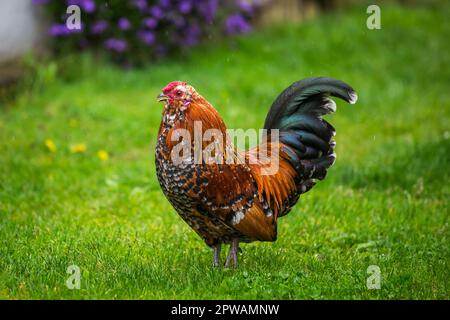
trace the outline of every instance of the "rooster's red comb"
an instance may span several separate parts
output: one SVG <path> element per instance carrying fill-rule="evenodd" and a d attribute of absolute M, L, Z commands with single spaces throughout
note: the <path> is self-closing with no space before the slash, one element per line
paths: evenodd
<path fill-rule="evenodd" d="M 171 92 L 174 88 L 180 85 L 186 86 L 184 85 L 188 84 L 186 82 L 178 81 L 177 81 L 170 82 L 170 83 L 164 87 L 163 92 L 163 93 L 167 93 Z"/>

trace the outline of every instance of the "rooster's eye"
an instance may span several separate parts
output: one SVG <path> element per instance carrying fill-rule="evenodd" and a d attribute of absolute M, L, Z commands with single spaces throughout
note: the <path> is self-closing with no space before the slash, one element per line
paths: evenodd
<path fill-rule="evenodd" d="M 183 93 L 182 92 L 181 90 L 177 90 L 176 93 L 177 96 L 179 96 Z"/>

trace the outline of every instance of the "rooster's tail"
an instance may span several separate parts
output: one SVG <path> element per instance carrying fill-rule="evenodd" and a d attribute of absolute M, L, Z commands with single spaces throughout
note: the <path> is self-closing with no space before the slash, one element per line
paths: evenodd
<path fill-rule="evenodd" d="M 334 151 L 335 143 L 333 139 L 335 132 L 333 126 L 322 118 L 323 115 L 335 112 L 336 104 L 328 96 L 338 97 L 352 104 L 356 102 L 357 96 L 354 90 L 344 82 L 335 79 L 323 77 L 305 79 L 294 83 L 282 92 L 274 102 L 271 107 L 266 118 L 264 127 L 270 135 L 270 129 L 279 129 L 280 134 L 279 139 L 283 146 L 281 152 L 299 174 L 299 181 L 298 192 L 303 193 L 309 190 L 314 184 L 314 179 L 322 180 L 326 176 L 327 170 L 334 162 L 336 158 Z"/>

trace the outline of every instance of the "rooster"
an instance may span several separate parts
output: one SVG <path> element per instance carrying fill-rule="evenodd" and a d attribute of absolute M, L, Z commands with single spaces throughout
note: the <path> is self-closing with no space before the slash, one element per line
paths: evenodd
<path fill-rule="evenodd" d="M 224 267 L 237 267 L 237 255 L 240 242 L 273 241 L 277 240 L 277 223 L 279 218 L 287 214 L 299 199 L 300 195 L 310 190 L 317 180 L 325 179 L 328 168 L 335 162 L 334 143 L 335 128 L 321 117 L 335 111 L 336 105 L 330 96 L 338 97 L 352 104 L 356 102 L 357 96 L 354 90 L 344 82 L 326 77 L 304 79 L 294 83 L 282 92 L 272 104 L 264 123 L 265 137 L 270 138 L 277 133 L 278 139 L 267 139 L 256 147 L 246 152 L 238 150 L 227 137 L 226 126 L 217 110 L 191 86 L 185 82 L 175 81 L 168 84 L 157 98 L 165 104 L 157 140 L 155 161 L 158 180 L 165 196 L 181 217 L 213 250 L 213 265 L 219 267 L 221 244 L 231 244 Z M 222 147 L 214 152 L 214 158 L 222 161 L 211 162 L 200 153 L 195 154 L 196 140 L 180 142 L 179 130 L 195 135 L 196 124 L 201 123 L 201 134 L 212 128 L 223 133 Z M 268 147 L 270 154 L 278 154 L 278 170 L 270 174 L 265 174 L 263 162 L 248 161 L 261 147 Z M 186 152 L 181 161 L 174 162 L 173 155 Z M 201 147 L 205 149 L 207 142 L 199 140 Z M 225 161 L 231 157 L 235 162 Z M 184 151 L 179 153 L 180 144 Z"/>

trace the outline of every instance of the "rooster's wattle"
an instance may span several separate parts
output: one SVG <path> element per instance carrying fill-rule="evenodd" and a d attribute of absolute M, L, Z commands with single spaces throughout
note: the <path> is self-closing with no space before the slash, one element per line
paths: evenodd
<path fill-rule="evenodd" d="M 185 82 L 175 81 L 168 84 L 159 96 L 159 100 L 165 103 L 156 149 L 156 167 L 158 179 L 165 196 L 183 219 L 214 251 L 213 264 L 219 266 L 221 243 L 231 244 L 225 266 L 237 265 L 237 254 L 239 242 L 263 241 L 275 241 L 277 236 L 277 220 L 288 213 L 298 200 L 300 195 L 311 189 L 317 180 L 322 180 L 335 160 L 333 136 L 336 130 L 321 116 L 336 111 L 336 105 L 328 96 L 338 97 L 350 103 L 355 103 L 357 98 L 355 91 L 344 82 L 326 77 L 306 79 L 296 82 L 283 91 L 273 103 L 266 118 L 264 126 L 267 139 L 255 148 L 246 152 L 239 151 L 227 137 L 226 127 L 221 117 L 214 107 Z M 264 147 L 268 149 L 268 155 L 277 154 L 278 170 L 267 175 L 267 164 L 260 161 L 248 161 Z M 215 129 L 223 134 L 219 141 L 205 140 L 202 135 L 210 129 Z M 215 161 L 211 161 L 203 152 L 212 141 L 217 148 L 212 154 Z M 201 131 L 200 139 L 195 133 L 196 128 Z M 192 140 L 185 139 L 184 133 L 188 133 Z M 278 139 L 271 139 L 277 133 Z"/>

